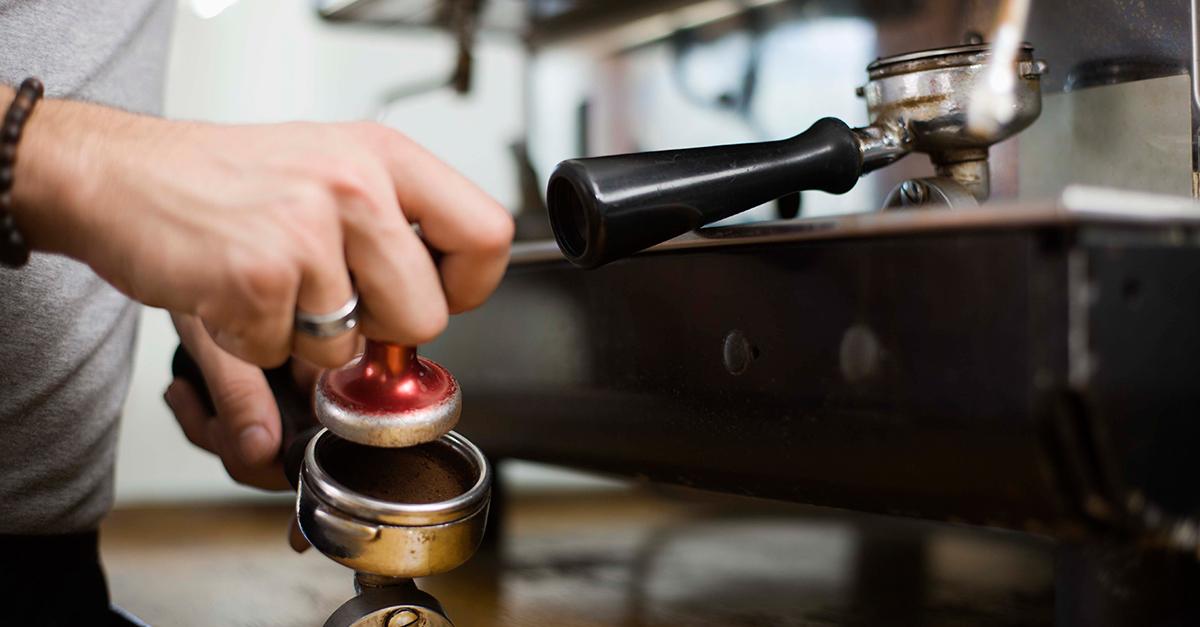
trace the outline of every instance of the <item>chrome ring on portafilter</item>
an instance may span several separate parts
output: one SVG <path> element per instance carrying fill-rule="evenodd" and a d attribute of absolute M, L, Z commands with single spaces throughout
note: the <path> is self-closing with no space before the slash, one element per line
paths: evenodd
<path fill-rule="evenodd" d="M 478 548 L 485 526 L 490 499 L 491 467 L 481 451 L 461 435 L 451 432 L 432 442 L 409 448 L 384 449 L 367 447 L 340 439 L 330 431 L 323 431 L 309 442 L 300 477 L 297 502 L 297 519 L 306 538 L 318 551 L 359 573 L 392 578 L 415 578 L 446 572 L 464 563 Z M 374 472 L 390 466 L 393 476 L 369 476 Z M 443 478 L 429 476 L 431 472 L 444 474 Z M 442 485 L 420 485 L 432 481 Z"/>

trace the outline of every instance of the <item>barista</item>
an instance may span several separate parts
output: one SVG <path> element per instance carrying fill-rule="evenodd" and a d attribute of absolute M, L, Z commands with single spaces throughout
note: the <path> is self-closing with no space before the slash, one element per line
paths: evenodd
<path fill-rule="evenodd" d="M 402 344 L 424 344 L 444 330 L 448 315 L 478 306 L 493 290 L 505 269 L 513 225 L 506 211 L 473 184 L 398 132 L 370 123 L 230 126 L 157 119 L 173 1 L 101 0 L 82 3 L 0 0 L 0 113 L 11 112 L 0 130 L 0 211 L 0 256 L 15 267 L 0 268 L 0 559 L 0 623 L 25 609 L 30 617 L 15 624 L 105 624 L 112 620 L 96 550 L 96 529 L 111 504 L 117 420 L 128 387 L 139 303 L 171 310 L 181 339 L 201 367 L 217 411 L 212 416 L 184 381 L 173 382 L 165 395 L 189 441 L 218 455 L 234 479 L 265 488 L 287 487 L 276 461 L 281 439 L 279 414 L 259 367 L 279 365 L 293 355 L 316 366 L 337 366 L 351 359 L 361 335 Z M 341 310 L 357 296 L 359 327 L 334 321 L 297 330 L 297 323 Z M 412 225 L 419 224 L 421 237 L 444 255 L 435 263 Z"/>

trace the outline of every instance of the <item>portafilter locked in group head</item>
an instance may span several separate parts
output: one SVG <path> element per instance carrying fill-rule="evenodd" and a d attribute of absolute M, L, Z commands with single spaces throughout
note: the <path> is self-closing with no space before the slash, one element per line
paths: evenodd
<path fill-rule="evenodd" d="M 968 130 L 967 117 L 973 86 L 984 76 L 991 53 L 988 45 L 974 44 L 904 54 L 877 60 L 867 68 L 869 80 L 859 91 L 867 103 L 870 125 L 856 129 L 835 118 L 823 118 L 797 137 L 776 141 L 576 159 L 561 162 L 550 179 L 546 198 L 557 243 L 566 257 L 579 267 L 596 267 L 793 192 L 809 189 L 841 194 L 851 189 L 862 175 L 889 164 L 914 151 L 929 154 L 941 178 L 966 197 L 982 201 L 989 195 L 987 157 L 988 147 L 1028 127 L 1041 111 L 1040 78 L 1046 66 L 1033 58 L 1031 46 L 1023 46 L 1015 59 L 1012 110 L 1005 123 L 983 132 Z"/>

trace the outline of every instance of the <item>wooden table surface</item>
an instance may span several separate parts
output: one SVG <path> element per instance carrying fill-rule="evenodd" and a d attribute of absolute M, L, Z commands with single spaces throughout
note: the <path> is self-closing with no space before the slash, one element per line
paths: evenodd
<path fill-rule="evenodd" d="M 1023 535 L 739 499 L 651 489 L 630 489 L 514 496 L 505 500 L 500 540 L 455 572 L 418 582 L 422 588 L 438 597 L 458 627 L 513 625 L 529 627 L 891 625 L 1049 625 L 1053 623 L 1052 544 Z M 313 551 L 297 556 L 284 541 L 291 510 L 285 503 L 256 506 L 209 506 L 120 510 L 111 515 L 102 533 L 102 548 L 114 601 L 154 626 L 316 626 L 353 593 L 351 572 Z"/>

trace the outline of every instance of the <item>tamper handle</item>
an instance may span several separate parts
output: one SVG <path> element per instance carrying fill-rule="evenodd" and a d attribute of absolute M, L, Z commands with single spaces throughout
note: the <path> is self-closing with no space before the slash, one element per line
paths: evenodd
<path fill-rule="evenodd" d="M 274 369 L 264 369 L 264 373 L 279 409 L 281 418 L 282 442 L 280 456 L 289 484 L 296 489 L 306 446 L 309 440 L 321 430 L 312 409 L 310 395 L 296 386 L 289 363 Z M 210 414 L 215 415 L 216 410 L 201 370 L 185 347 L 181 343 L 176 349 L 172 362 L 172 372 L 175 377 L 183 379 L 192 386 Z"/>
<path fill-rule="evenodd" d="M 793 192 L 810 189 L 842 194 L 853 187 L 863 172 L 863 150 L 859 135 L 840 120 L 825 117 L 800 134 L 785 140 L 566 160 L 558 165 L 549 182 L 547 200 L 550 218 L 558 245 L 567 258 L 578 266 L 593 268 Z"/>

